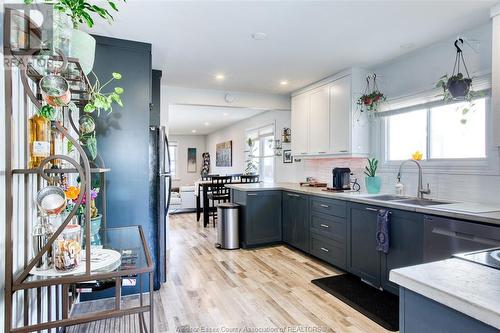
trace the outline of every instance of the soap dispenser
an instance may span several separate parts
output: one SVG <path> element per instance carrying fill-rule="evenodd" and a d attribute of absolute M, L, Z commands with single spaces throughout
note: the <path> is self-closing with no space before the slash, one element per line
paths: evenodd
<path fill-rule="evenodd" d="M 401 183 L 400 178 L 399 176 L 395 185 L 395 194 L 401 196 L 403 196 L 405 191 L 404 186 L 405 185 Z"/>

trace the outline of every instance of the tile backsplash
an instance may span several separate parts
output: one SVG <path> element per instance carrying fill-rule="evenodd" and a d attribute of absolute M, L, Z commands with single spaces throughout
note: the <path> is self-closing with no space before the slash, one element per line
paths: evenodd
<path fill-rule="evenodd" d="M 474 202 L 497 206 L 500 207 L 500 175 L 490 175 L 470 174 L 466 175 L 454 174 L 438 174 L 430 172 L 424 169 L 423 178 L 424 187 L 429 182 L 432 194 L 425 196 L 430 198 L 455 201 Z M 303 181 L 307 177 L 312 177 L 331 186 L 332 178 L 332 169 L 335 167 L 349 167 L 361 186 L 361 191 L 365 191 L 364 178 L 364 168 L 366 165 L 366 158 L 322 158 L 320 159 L 304 159 L 298 181 Z M 405 186 L 405 191 L 408 196 L 416 196 L 417 190 L 417 171 L 415 167 L 409 166 L 405 171 L 402 178 L 402 182 Z M 395 193 L 396 171 L 383 170 L 379 170 L 378 174 L 382 179 L 381 193 Z"/>
<path fill-rule="evenodd" d="M 363 171 L 366 164 L 366 158 L 322 158 L 320 159 L 304 159 L 304 172 L 306 177 L 312 177 L 321 182 L 326 182 L 330 187 L 332 184 L 332 169 L 336 167 L 346 168 L 350 168 L 355 178 L 357 178 L 362 190 L 364 189 L 364 175 Z"/>

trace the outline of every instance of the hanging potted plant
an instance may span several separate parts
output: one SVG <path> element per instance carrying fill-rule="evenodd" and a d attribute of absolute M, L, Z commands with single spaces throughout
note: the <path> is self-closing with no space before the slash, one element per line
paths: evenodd
<path fill-rule="evenodd" d="M 79 59 L 80 64 L 85 74 L 89 74 L 93 67 L 95 53 L 96 41 L 91 35 L 83 31 L 79 30 L 80 24 L 85 24 L 91 29 L 94 25 L 94 20 L 93 16 L 97 15 L 101 18 L 109 22 L 113 21 L 114 18 L 109 11 L 119 11 L 114 1 L 107 1 L 109 7 L 102 7 L 85 0 L 43 0 L 44 3 L 51 4 L 56 11 L 64 16 L 68 16 L 72 28 L 68 31 L 64 31 L 60 26 L 65 24 L 61 17 L 56 17 L 55 27 L 56 33 L 55 39 L 69 39 L 70 44 L 67 51 L 67 56 Z M 32 0 L 24 0 L 24 3 L 28 5 L 36 1 Z"/>
<path fill-rule="evenodd" d="M 386 100 L 386 96 L 381 92 L 379 90 L 376 81 L 376 75 L 374 72 L 373 76 L 367 76 L 366 81 L 365 91 L 363 95 L 357 100 L 357 104 L 361 112 L 376 112 L 379 110 L 380 104 Z M 371 80 L 374 82 L 371 84 Z"/>
<path fill-rule="evenodd" d="M 462 100 L 468 102 L 468 106 L 462 108 L 462 115 L 465 117 L 460 121 L 465 124 L 467 120 L 466 120 L 465 116 L 474 106 L 473 100 L 478 97 L 482 96 L 482 93 L 476 92 L 472 89 L 472 79 L 469 74 L 463 55 L 463 51 L 458 45 L 458 43 L 463 44 L 463 39 L 459 38 L 454 43 L 456 50 L 456 56 L 452 74 L 450 77 L 446 74 L 441 77 L 436 84 L 436 88 L 441 88 L 443 91 L 442 95 L 444 101 Z M 461 66 L 462 64 L 466 74 L 466 77 L 461 71 Z"/>

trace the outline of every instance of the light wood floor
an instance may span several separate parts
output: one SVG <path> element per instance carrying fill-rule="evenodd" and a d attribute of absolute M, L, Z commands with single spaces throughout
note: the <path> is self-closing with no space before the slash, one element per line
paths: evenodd
<path fill-rule="evenodd" d="M 260 332 L 276 332 L 275 328 L 284 328 L 286 333 L 302 327 L 304 332 L 388 332 L 375 323 L 311 283 L 313 279 L 340 273 L 330 266 L 285 246 L 279 246 L 250 250 L 219 250 L 214 247 L 216 234 L 213 227 L 203 228 L 195 219 L 195 214 L 170 215 L 170 236 L 171 248 L 168 281 L 155 296 L 155 332 L 228 332 L 232 329 Z M 109 332 L 128 331 L 123 329 L 132 321 L 125 319 L 125 325 L 116 330 L 116 326 L 112 326 Z"/>

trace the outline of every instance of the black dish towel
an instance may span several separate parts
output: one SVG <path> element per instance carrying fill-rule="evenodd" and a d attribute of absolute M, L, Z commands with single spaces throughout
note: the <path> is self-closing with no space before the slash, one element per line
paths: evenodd
<path fill-rule="evenodd" d="M 377 250 L 386 254 L 389 252 L 389 228 L 390 218 L 391 212 L 386 209 L 379 209 L 377 217 L 377 225 L 376 238 L 377 244 L 376 248 Z"/>

